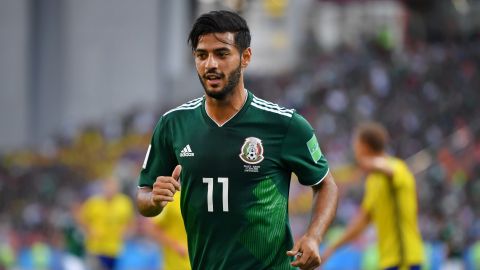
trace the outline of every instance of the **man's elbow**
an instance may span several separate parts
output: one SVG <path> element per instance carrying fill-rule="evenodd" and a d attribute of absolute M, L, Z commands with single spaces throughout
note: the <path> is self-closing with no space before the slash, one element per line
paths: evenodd
<path fill-rule="evenodd" d="M 156 214 L 148 210 L 143 209 L 139 208 L 139 212 L 142 216 L 147 217 L 154 217 L 159 214 Z"/>
<path fill-rule="evenodd" d="M 329 193 L 338 197 L 338 188 L 334 180 L 333 176 L 329 173 L 328 174 L 322 182 L 315 186 L 313 186 L 314 191 L 326 190 Z"/>
<path fill-rule="evenodd" d="M 333 176 L 329 173 L 326 177 L 321 183 L 316 186 L 313 187 L 314 193 L 318 194 L 320 196 L 325 200 L 331 202 L 335 209 L 337 208 L 339 197 L 339 191 L 338 187 L 335 182 Z"/>
<path fill-rule="evenodd" d="M 154 217 L 158 215 L 161 211 L 156 210 L 151 208 L 151 207 L 146 206 L 144 202 L 141 202 L 137 201 L 137 207 L 140 214 L 145 217 Z"/>

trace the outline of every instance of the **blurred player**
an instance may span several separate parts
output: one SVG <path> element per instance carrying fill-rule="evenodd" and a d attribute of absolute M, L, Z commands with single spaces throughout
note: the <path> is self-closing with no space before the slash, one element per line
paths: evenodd
<path fill-rule="evenodd" d="M 161 244 L 163 251 L 164 264 L 161 270 L 191 270 L 188 256 L 187 239 L 180 208 L 180 191 L 174 194 L 174 200 L 170 203 L 166 205 L 162 212 L 157 216 L 152 219 L 148 225 L 148 234 L 154 237 L 157 242 Z"/>
<path fill-rule="evenodd" d="M 420 270 L 424 254 L 422 241 L 417 223 L 417 200 L 415 179 L 405 163 L 399 159 L 388 155 L 385 151 L 387 140 L 387 132 L 381 125 L 374 123 L 369 123 L 360 126 L 355 133 L 353 146 L 356 159 L 360 167 L 369 173 L 366 182 L 365 193 L 361 207 L 357 215 L 340 238 L 330 247 L 326 249 L 322 257 L 326 259 L 339 247 L 355 239 L 367 226 L 371 221 L 375 226 L 377 234 L 381 269 L 396 270 Z"/>
<path fill-rule="evenodd" d="M 188 239 L 188 247 L 192 269 L 291 269 L 297 267 L 304 269 L 313 269 L 321 263 L 318 247 L 324 233 L 334 216 L 338 197 L 337 189 L 312 128 L 306 120 L 294 111 L 258 98 L 244 88 L 243 74 L 251 59 L 250 32 L 245 20 L 236 13 L 225 11 L 212 11 L 199 17 L 195 22 L 189 36 L 198 75 L 206 95 L 186 103 L 164 114 L 155 128 L 140 177 L 137 201 L 140 212 L 146 216 L 155 216 L 172 200 L 176 191 L 180 189 L 179 179 L 181 174 L 182 193 L 181 206 Z M 294 245 L 288 219 L 288 193 L 292 171 L 298 175 L 300 183 L 312 186 L 314 193 L 313 216 L 306 233 Z"/>
<path fill-rule="evenodd" d="M 129 197 L 119 192 L 119 188 L 118 183 L 115 178 L 107 178 L 102 184 L 103 192 L 88 199 L 82 206 L 80 211 L 77 216 L 78 221 L 85 233 L 86 249 L 88 254 L 87 263 L 91 270 L 112 270 L 116 268 L 117 258 L 122 250 L 125 235 L 132 224 L 134 215 L 133 209 L 133 205 Z"/>

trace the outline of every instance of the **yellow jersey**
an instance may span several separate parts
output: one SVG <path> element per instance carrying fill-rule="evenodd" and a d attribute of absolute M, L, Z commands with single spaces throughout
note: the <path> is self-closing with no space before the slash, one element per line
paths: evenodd
<path fill-rule="evenodd" d="M 403 267 L 414 265 L 421 265 L 424 259 L 423 245 L 417 222 L 417 200 L 415 179 L 406 164 L 402 160 L 389 156 L 388 161 L 392 167 L 393 171 L 393 176 L 391 179 L 384 174 L 376 172 L 369 174 L 367 178 L 364 198 L 362 203 L 362 207 L 369 215 L 376 228 L 380 258 L 380 268 L 386 268 L 396 266 Z"/>
<path fill-rule="evenodd" d="M 187 235 L 185 229 L 180 207 L 180 192 L 176 192 L 174 196 L 174 201 L 168 203 L 160 214 L 153 218 L 153 222 L 169 237 L 176 240 L 179 244 L 184 246 L 187 250 Z M 163 246 L 164 262 L 163 270 L 187 270 L 191 269 L 188 254 L 185 256 L 181 256 L 173 249 L 167 246 Z"/>
<path fill-rule="evenodd" d="M 88 199 L 81 208 L 81 218 L 88 230 L 86 237 L 86 250 L 91 254 L 112 257 L 117 257 L 122 250 L 125 232 L 128 226 L 132 221 L 134 216 L 133 206 L 130 198 L 123 194 L 117 194 L 110 201 L 102 196 L 94 196 Z"/>

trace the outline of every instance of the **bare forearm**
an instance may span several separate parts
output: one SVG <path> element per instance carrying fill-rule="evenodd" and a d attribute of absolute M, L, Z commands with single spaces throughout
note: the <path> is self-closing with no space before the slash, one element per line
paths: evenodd
<path fill-rule="evenodd" d="M 353 221 L 347 228 L 344 234 L 336 241 L 332 247 L 334 250 L 352 241 L 356 238 L 362 233 L 369 223 L 370 220 L 368 215 L 362 208 L 359 213 L 355 217 Z"/>
<path fill-rule="evenodd" d="M 159 243 L 163 246 L 167 246 L 171 248 L 173 248 L 174 244 L 174 240 L 172 239 L 164 232 L 162 227 L 153 223 L 152 220 L 148 220 L 147 223 L 146 227 L 147 233 Z"/>
<path fill-rule="evenodd" d="M 170 237 L 161 230 L 157 230 L 154 234 L 155 239 L 161 244 L 161 245 L 166 246 L 172 249 L 175 249 L 178 245 L 182 245 L 174 239 L 175 238 Z"/>
<path fill-rule="evenodd" d="M 152 196 L 151 189 L 149 188 L 139 188 L 137 192 L 137 206 L 139 211 L 143 216 L 148 217 L 152 217 L 156 216 L 161 213 L 163 209 L 160 205 L 155 205 L 152 201 Z"/>
<path fill-rule="evenodd" d="M 152 187 L 142 187 L 138 189 L 137 194 L 137 206 L 140 213 L 144 216 L 148 217 L 152 217 L 158 215 L 163 209 L 167 203 L 173 201 L 173 197 L 176 191 L 179 191 L 181 187 L 180 186 L 179 179 L 182 169 L 181 165 L 177 165 L 173 171 L 171 176 L 158 176 L 154 182 Z"/>
<path fill-rule="evenodd" d="M 391 165 L 390 165 L 386 156 L 380 156 L 376 157 L 365 157 L 360 160 L 361 166 L 369 172 L 379 172 L 384 174 L 389 178 L 393 177 L 393 169 Z"/>
<path fill-rule="evenodd" d="M 313 188 L 314 194 L 312 218 L 306 234 L 312 237 L 319 243 L 322 241 L 324 235 L 330 224 L 334 218 L 336 212 L 338 201 L 338 189 L 330 172 L 326 177 L 322 182 L 322 183 L 314 187 Z"/>

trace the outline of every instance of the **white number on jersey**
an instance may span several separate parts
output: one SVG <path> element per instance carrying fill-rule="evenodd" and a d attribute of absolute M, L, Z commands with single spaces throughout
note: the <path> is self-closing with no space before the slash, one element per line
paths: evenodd
<path fill-rule="evenodd" d="M 213 193 L 214 179 L 212 178 L 203 178 L 203 183 L 207 183 L 207 208 L 208 212 L 213 212 Z M 229 211 L 228 202 L 228 178 L 224 177 L 219 177 L 217 181 L 222 184 L 222 196 L 223 212 L 227 212 Z"/>

